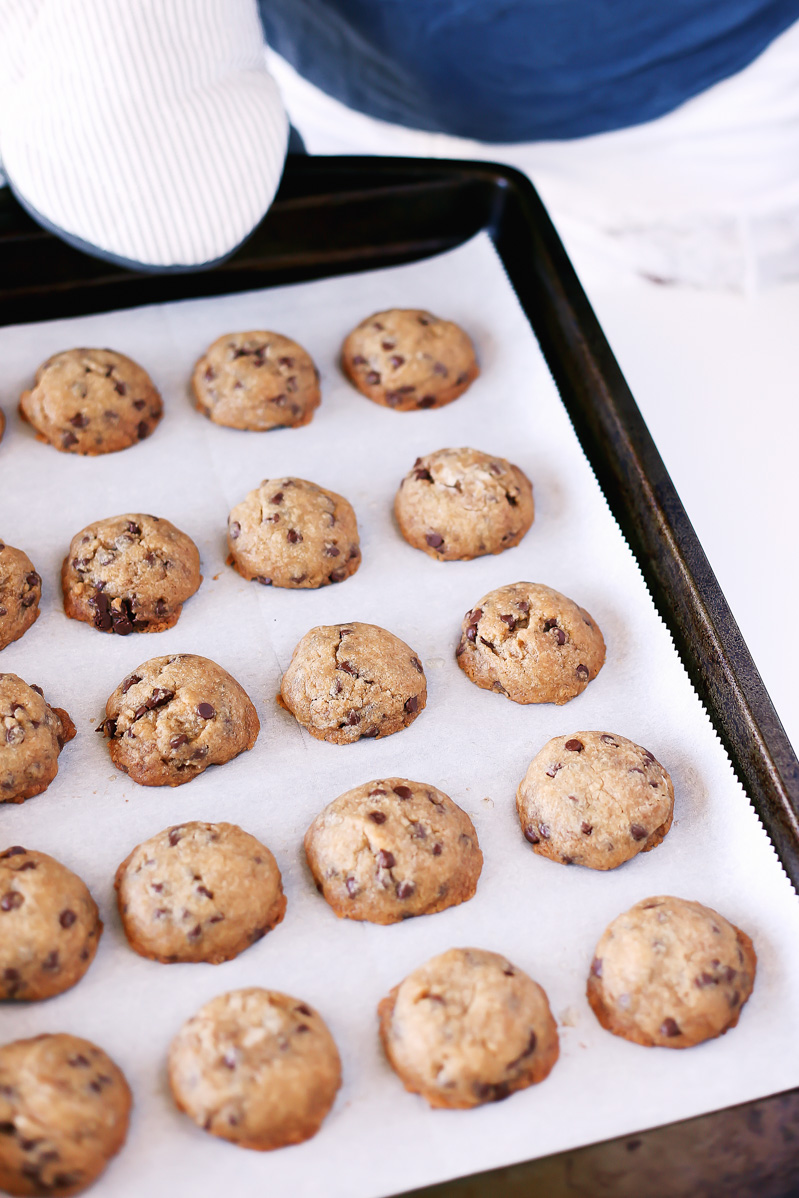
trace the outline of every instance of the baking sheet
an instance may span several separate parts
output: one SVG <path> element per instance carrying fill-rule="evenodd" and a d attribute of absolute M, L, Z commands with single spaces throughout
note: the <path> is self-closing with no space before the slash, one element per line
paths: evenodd
<path fill-rule="evenodd" d="M 0 537 L 27 551 L 44 580 L 41 618 L 22 640 L 2 651 L 0 668 L 42 685 L 49 701 L 67 708 L 79 729 L 48 792 L 20 806 L 0 806 L 0 845 L 18 843 L 52 853 L 86 879 L 107 924 L 96 961 L 77 988 L 47 1003 L 0 1007 L 0 1041 L 56 1030 L 95 1039 L 120 1064 L 132 1085 L 135 1107 L 128 1144 L 92 1192 L 100 1198 L 167 1194 L 214 1198 L 222 1191 L 371 1198 L 681 1119 L 799 1085 L 799 904 L 691 686 L 577 441 L 532 334 L 486 234 L 465 246 L 425 263 L 285 288 L 0 330 L 0 399 L 10 421 L 0 452 Z M 374 1011 L 379 998 L 427 957 L 458 944 L 501 951 L 545 987 L 561 1029 L 561 1059 L 547 1081 L 499 1103 L 468 1112 L 435 1111 L 406 1091 L 381 1056 Z M 171 1104 L 164 1067 L 168 1044 L 184 1020 L 217 993 L 251 984 L 284 990 L 318 1006 L 340 1045 L 344 1086 L 320 1133 L 306 1144 L 266 1155 L 238 1149 L 201 1132 Z M 584 1000 L 585 980 L 596 941 L 609 920 L 643 897 L 661 892 L 698 900 L 717 909 L 752 935 L 760 960 L 755 990 L 736 1030 L 718 1040 L 684 1052 L 640 1048 L 602 1031 Z M 486 858 L 476 898 L 455 909 L 384 928 L 337 919 L 317 893 L 304 864 L 301 835 L 321 807 L 354 784 L 397 774 L 439 786 L 472 815 Z M 142 959 L 126 946 L 113 897 L 114 870 L 134 845 L 169 825 L 193 818 L 236 821 L 274 850 L 289 903 L 284 923 L 237 959 L 223 965 L 162 965 Z M 519 834 L 513 795 L 530 759 L 551 736 L 591 729 L 618 732 L 649 748 L 671 773 L 676 788 L 675 824 L 662 846 L 607 875 L 536 858 Z M 240 680 L 258 707 L 263 729 L 254 750 L 176 790 L 140 788 L 113 768 L 96 725 L 117 682 L 146 658 L 178 650 L 211 656 Z M 407 641 L 425 662 L 429 706 L 410 728 L 384 740 L 337 746 L 314 741 L 273 700 L 296 641 L 313 625 L 355 619 L 381 624 Z M 489 589 L 521 578 L 554 586 L 591 611 L 606 636 L 608 663 L 582 696 L 565 706 L 519 706 L 470 684 L 453 659 L 462 615 Z M 159 634 L 112 638 L 64 617 L 57 580 L 70 537 L 91 520 L 127 511 L 147 511 L 170 519 L 196 539 L 205 581 L 173 630 Z M 511 458 L 535 482 L 536 522 L 520 546 L 497 557 L 440 564 L 406 545 L 392 520 L 392 494 L 418 454 L 461 444 Z M 226 514 L 262 477 L 305 476 L 350 498 L 359 518 L 364 563 L 352 580 L 316 591 L 284 591 L 247 583 L 225 564 Z M 74 345 L 109 345 L 142 362 L 163 392 L 167 415 L 151 439 L 124 453 L 93 459 L 62 455 L 37 442 L 12 409 L 43 357 Z M 483 373 L 463 398 L 441 410 L 402 415 L 372 404 L 351 389 L 336 365 L 341 339 L 366 314 L 387 307 L 424 307 L 464 324 L 475 340 Z M 320 367 L 323 404 L 308 427 L 259 435 L 217 428 L 190 407 L 187 386 L 193 363 L 209 342 L 225 332 L 256 328 L 278 329 L 306 345 Z"/>

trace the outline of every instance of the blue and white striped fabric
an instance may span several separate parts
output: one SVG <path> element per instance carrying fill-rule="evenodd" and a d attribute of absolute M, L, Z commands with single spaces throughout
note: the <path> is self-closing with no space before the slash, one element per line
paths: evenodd
<path fill-rule="evenodd" d="M 190 268 L 223 258 L 248 236 L 271 204 L 282 174 L 288 138 L 288 122 L 276 85 L 266 69 L 264 40 L 255 0 L 0 0 L 0 160 L 13 191 L 36 219 L 91 252 L 151 269 Z"/>

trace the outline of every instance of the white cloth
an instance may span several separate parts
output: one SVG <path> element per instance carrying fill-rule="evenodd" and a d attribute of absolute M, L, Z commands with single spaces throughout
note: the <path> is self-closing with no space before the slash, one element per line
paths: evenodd
<path fill-rule="evenodd" d="M 248 235 L 269 208 L 283 172 L 289 126 L 278 90 L 266 67 L 263 36 L 255 0 L 23 0 L 0 0 L 0 158 L 11 186 L 26 206 L 65 234 L 110 255 L 154 267 L 191 266 L 223 257 Z"/>
<path fill-rule="evenodd" d="M 799 27 L 798 23 L 779 37 L 751 65 L 657 120 L 623 130 L 569 141 L 514 145 L 493 145 L 398 127 L 352 111 L 302 79 L 278 55 L 270 54 L 270 66 L 280 86 L 293 123 L 300 131 L 311 154 L 370 154 L 478 159 L 508 163 L 528 173 L 539 190 L 581 274 L 636 273 L 667 281 L 747 291 L 799 275 Z"/>

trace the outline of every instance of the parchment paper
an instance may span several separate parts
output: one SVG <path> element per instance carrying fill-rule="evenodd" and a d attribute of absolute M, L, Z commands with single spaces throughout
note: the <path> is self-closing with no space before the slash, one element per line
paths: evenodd
<path fill-rule="evenodd" d="M 576 440 L 533 336 L 487 237 L 426 263 L 288 288 L 0 330 L 0 396 L 10 420 L 0 455 L 0 537 L 28 552 L 44 579 L 43 616 L 24 638 L 1 653 L 0 669 L 15 671 L 70 711 L 79 729 L 48 792 L 22 805 L 0 807 L 0 839 L 53 853 L 87 880 L 107 924 L 96 961 L 77 988 L 47 1003 L 1 1007 L 0 1040 L 63 1029 L 96 1040 L 122 1066 L 135 1091 L 130 1141 L 92 1193 L 102 1196 L 258 1194 L 371 1198 L 684 1118 L 799 1084 L 799 903 L 713 732 Z M 548 1080 L 503 1102 L 469 1112 L 433 1111 L 403 1088 L 380 1054 L 374 1011 L 379 998 L 427 957 L 457 944 L 501 951 L 544 986 L 560 1024 L 562 1056 Z M 319 1135 L 302 1146 L 264 1154 L 237 1149 L 202 1132 L 173 1106 L 164 1075 L 167 1045 L 184 1020 L 217 993 L 249 984 L 279 988 L 317 1005 L 341 1048 L 345 1084 Z M 316 892 L 302 858 L 301 835 L 322 806 L 353 785 L 393 773 L 432 783 L 449 793 L 475 820 L 486 863 L 475 899 L 447 912 L 384 928 L 337 919 Z M 641 1048 L 602 1031 L 585 1002 L 585 981 L 595 943 L 609 920 L 643 897 L 664 893 L 695 899 L 714 907 L 753 936 L 760 962 L 755 990 L 737 1028 L 722 1039 L 685 1051 Z M 127 948 L 111 890 L 115 868 L 135 844 L 171 824 L 193 818 L 235 821 L 272 847 L 282 872 L 289 905 L 284 923 L 235 961 L 222 965 L 156 965 Z M 595 729 L 621 733 L 650 749 L 672 774 L 676 791 L 675 824 L 661 847 L 608 874 L 554 864 L 535 856 L 519 834 L 514 792 L 533 754 L 553 735 Z M 141 788 L 112 768 L 103 739 L 94 733 L 108 695 L 125 674 L 149 657 L 176 651 L 203 653 L 229 669 L 256 702 L 264 726 L 254 750 L 175 790 Z M 273 700 L 296 641 L 313 625 L 353 619 L 383 624 L 419 651 L 429 682 L 428 708 L 409 729 L 382 740 L 337 747 L 311 740 Z M 572 597 L 596 617 L 608 643 L 607 665 L 583 695 L 566 706 L 521 706 L 471 685 L 453 660 L 462 615 L 490 588 L 522 579 L 547 583 Z M 64 617 L 57 580 L 70 536 L 91 520 L 127 511 L 165 515 L 198 541 L 205 580 L 173 631 L 118 639 Z M 392 494 L 418 454 L 460 444 L 482 448 L 516 461 L 535 482 L 536 522 L 518 549 L 466 563 L 438 563 L 406 545 L 393 523 Z M 364 562 L 352 580 L 316 591 L 277 590 L 246 582 L 224 563 L 226 514 L 262 477 L 303 476 L 346 495 L 357 509 Z M 13 411 L 16 399 L 46 355 L 77 345 L 110 345 L 142 362 L 163 392 L 167 415 L 151 439 L 123 453 L 93 459 L 62 455 L 37 441 Z M 336 367 L 340 343 L 350 328 L 375 309 L 420 306 L 461 322 L 475 339 L 483 373 L 464 397 L 442 410 L 399 415 L 354 392 Z M 204 420 L 190 405 L 186 386 L 195 359 L 218 334 L 252 328 L 276 329 L 304 343 L 321 369 L 323 402 L 309 427 L 267 434 L 227 431 Z"/>

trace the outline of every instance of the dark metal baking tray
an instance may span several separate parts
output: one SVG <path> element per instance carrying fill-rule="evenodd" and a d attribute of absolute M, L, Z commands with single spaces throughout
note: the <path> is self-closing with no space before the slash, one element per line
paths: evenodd
<path fill-rule="evenodd" d="M 509 167 L 473 162 L 353 157 L 314 158 L 290 157 L 278 195 L 265 220 L 231 259 L 213 269 L 192 273 L 137 274 L 83 255 L 36 226 L 6 191 L 0 199 L 0 326 L 265 287 L 383 267 L 428 257 L 459 245 L 480 231 L 488 231 L 541 347 L 564 404 L 610 506 L 640 566 L 659 612 L 671 631 L 680 656 L 795 888 L 799 889 L 799 764 L 705 555 L 617 363 L 533 184 Z M 799 1194 L 799 1094 L 798 1090 L 669 1127 L 419 1191 L 419 1196 L 540 1195 L 742 1195 L 757 1192 L 763 1198 Z"/>

